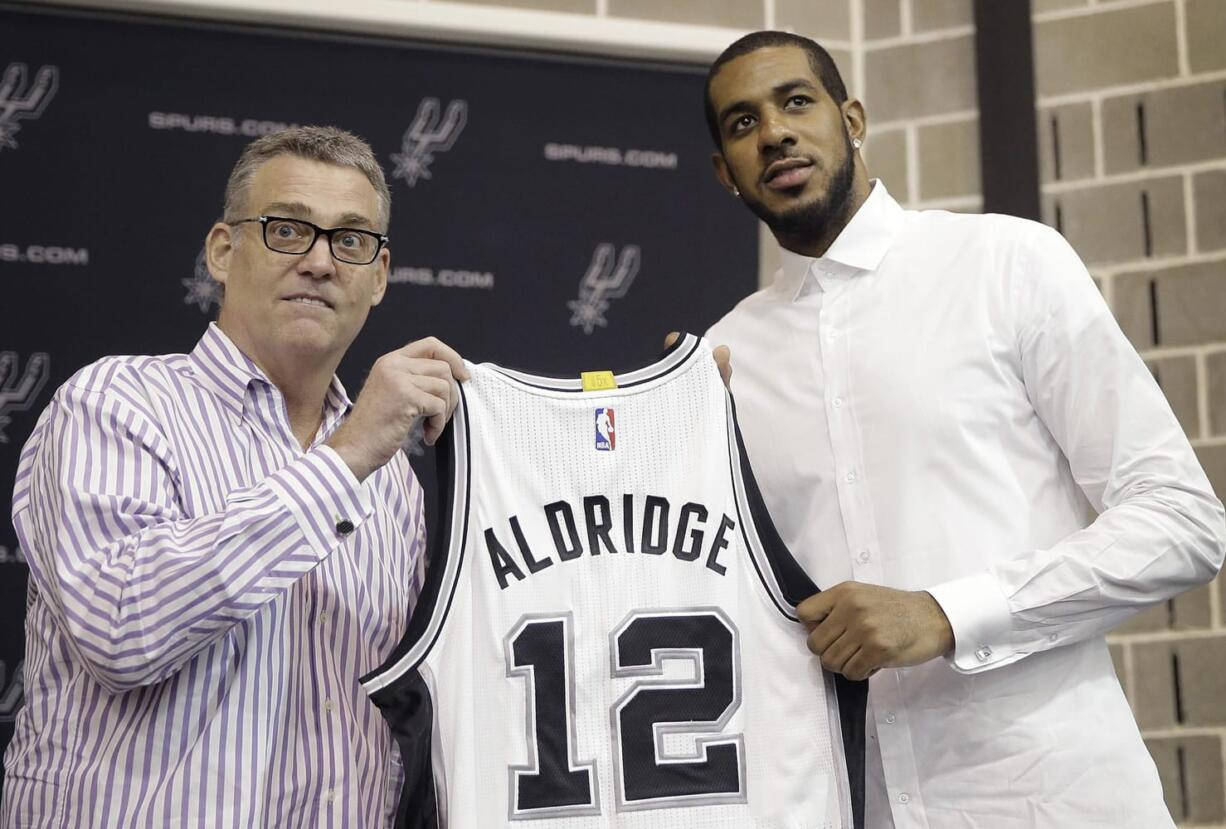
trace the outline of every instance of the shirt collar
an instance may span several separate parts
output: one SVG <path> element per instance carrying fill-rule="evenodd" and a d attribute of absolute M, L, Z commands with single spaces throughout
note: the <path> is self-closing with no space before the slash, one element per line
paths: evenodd
<path fill-rule="evenodd" d="M 903 222 L 904 211 L 888 192 L 882 180 L 873 180 L 870 194 L 822 257 L 816 259 L 781 248 L 781 268 L 774 284 L 792 300 L 800 296 L 801 291 L 814 269 L 847 273 L 875 270 L 885 256 Z"/>
<path fill-rule="evenodd" d="M 263 371 L 235 345 L 216 323 L 212 322 L 189 356 L 197 381 L 217 397 L 220 402 L 237 415 L 241 416 L 254 388 L 259 387 L 275 388 Z M 325 398 L 323 422 L 325 435 L 353 406 L 339 378 L 333 375 Z"/>

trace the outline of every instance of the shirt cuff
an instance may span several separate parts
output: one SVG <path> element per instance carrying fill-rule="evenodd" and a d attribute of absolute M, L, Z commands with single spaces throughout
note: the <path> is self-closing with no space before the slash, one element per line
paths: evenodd
<path fill-rule="evenodd" d="M 1014 651 L 1008 643 L 1012 622 L 1007 602 L 995 579 L 989 573 L 983 573 L 946 582 L 926 590 L 937 601 L 948 620 L 955 636 L 955 649 L 947 658 L 955 670 L 964 673 L 973 673 L 1002 666 L 1018 660 L 1025 655 Z"/>
<path fill-rule="evenodd" d="M 323 560 L 374 511 L 364 488 L 338 454 L 329 447 L 322 444 L 268 478 L 267 483 L 294 519 L 314 552 Z"/>

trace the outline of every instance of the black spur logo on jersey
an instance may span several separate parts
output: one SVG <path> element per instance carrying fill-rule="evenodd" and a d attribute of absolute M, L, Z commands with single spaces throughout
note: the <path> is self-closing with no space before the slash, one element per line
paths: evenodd
<path fill-rule="evenodd" d="M 726 514 L 716 520 L 706 506 L 689 501 L 677 509 L 663 496 L 623 494 L 622 499 L 622 522 L 616 527 L 609 498 L 603 495 L 589 495 L 576 505 L 562 500 L 543 505 L 542 510 L 552 538 L 552 550 L 532 549 L 518 516 L 512 514 L 506 523 L 511 543 L 505 545 L 493 528 L 486 528 L 483 533 L 490 562 L 501 589 L 506 589 L 513 578 L 517 583 L 558 563 L 565 564 L 602 554 L 663 556 L 669 554 L 681 561 L 698 563 L 722 577 L 728 570 L 720 560 L 721 553 L 728 547 L 737 523 Z M 501 538 L 509 538 L 505 530 Z"/>

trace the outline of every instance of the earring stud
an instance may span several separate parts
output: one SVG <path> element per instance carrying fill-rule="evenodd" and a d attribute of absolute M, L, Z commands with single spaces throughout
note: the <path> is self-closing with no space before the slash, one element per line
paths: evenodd
<path fill-rule="evenodd" d="M 858 138 L 854 138 L 852 142 L 853 148 L 857 150 L 861 148 L 862 144 L 862 140 Z"/>

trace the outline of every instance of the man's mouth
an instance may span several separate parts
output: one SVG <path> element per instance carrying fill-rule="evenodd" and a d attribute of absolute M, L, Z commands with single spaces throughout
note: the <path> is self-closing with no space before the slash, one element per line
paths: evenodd
<path fill-rule="evenodd" d="M 802 158 L 788 158 L 778 160 L 769 165 L 763 175 L 763 182 L 767 188 L 778 190 L 784 190 L 793 188 L 804 184 L 812 174 L 814 165 L 810 160 Z"/>
<path fill-rule="evenodd" d="M 295 303 L 330 309 L 332 306 L 327 302 L 321 298 L 313 295 L 305 294 L 296 294 L 284 298 L 288 301 Z"/>

